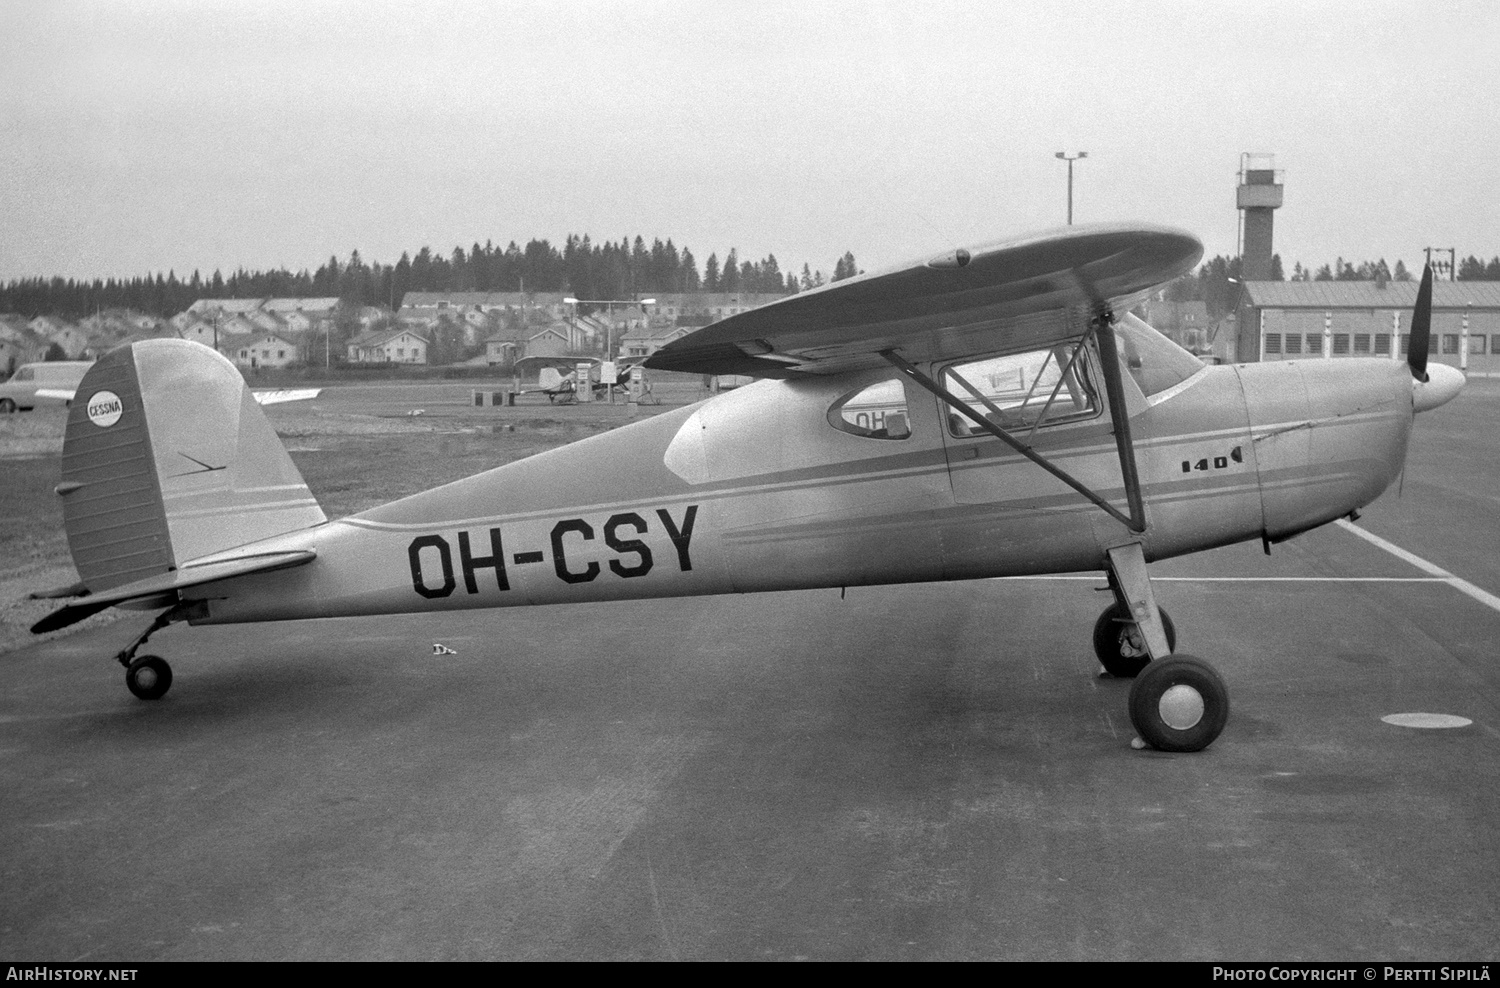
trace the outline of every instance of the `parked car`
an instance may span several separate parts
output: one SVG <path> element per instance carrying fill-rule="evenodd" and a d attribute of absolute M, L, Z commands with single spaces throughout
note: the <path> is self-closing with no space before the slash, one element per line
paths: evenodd
<path fill-rule="evenodd" d="M 0 413 L 9 413 L 49 404 L 66 406 L 70 403 L 79 384 L 92 363 L 87 361 L 55 361 L 21 365 L 5 384 L 0 384 Z"/>

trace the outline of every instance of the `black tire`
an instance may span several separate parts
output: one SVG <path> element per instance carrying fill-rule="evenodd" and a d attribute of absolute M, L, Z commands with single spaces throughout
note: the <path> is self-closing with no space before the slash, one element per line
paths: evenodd
<path fill-rule="evenodd" d="M 1107 672 L 1118 678 L 1135 678 L 1150 661 L 1150 657 L 1138 635 L 1138 628 L 1127 609 L 1117 603 L 1105 609 L 1097 621 L 1094 629 L 1093 640 L 1096 655 Z M 1169 654 L 1177 648 L 1175 626 L 1165 609 L 1159 609 L 1169 648 Z"/>
<path fill-rule="evenodd" d="M 1202 660 L 1190 655 L 1175 655 L 1149 664 L 1132 685 L 1129 698 L 1130 719 L 1142 741 L 1159 750 L 1171 752 L 1192 752 L 1204 750 L 1218 737 L 1227 722 L 1230 707 L 1227 686 L 1214 668 Z"/>
<path fill-rule="evenodd" d="M 129 665 L 126 672 L 127 686 L 136 697 L 143 700 L 156 700 L 164 696 L 172 684 L 172 672 L 167 662 L 159 657 L 147 655 L 135 658 Z"/>
<path fill-rule="evenodd" d="M 0 414 L 10 414 L 16 412 L 18 409 L 16 402 L 9 398 L 0 398 Z"/>

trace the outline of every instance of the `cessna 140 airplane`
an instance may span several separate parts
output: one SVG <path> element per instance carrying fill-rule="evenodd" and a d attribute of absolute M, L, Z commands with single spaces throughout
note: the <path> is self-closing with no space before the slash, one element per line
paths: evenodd
<path fill-rule="evenodd" d="M 1415 413 L 1449 401 L 1464 383 L 1457 369 L 1427 364 L 1431 294 L 1430 271 L 1418 296 L 1407 361 L 1352 358 L 1209 367 L 1124 311 L 1199 261 L 1203 246 L 1189 234 L 1163 227 L 1079 226 L 948 253 L 920 263 L 849 279 L 728 318 L 667 345 L 648 360 L 649 368 L 760 377 L 755 384 L 337 521 L 328 521 L 232 364 L 208 348 L 180 340 L 147 340 L 107 353 L 86 375 L 68 419 L 59 488 L 71 552 L 86 591 L 33 627 L 37 633 L 63 627 L 109 606 L 165 610 L 118 658 L 134 695 L 153 700 L 168 692 L 172 672 L 162 658 L 135 654 L 152 632 L 180 620 L 193 625 L 1103 570 L 1115 600 L 1094 627 L 1094 648 L 1106 671 L 1133 679 L 1128 710 L 1141 739 L 1160 750 L 1199 751 L 1219 736 L 1229 712 L 1227 687 L 1211 665 L 1175 651 L 1174 626 L 1153 600 L 1148 562 L 1256 538 L 1271 544 L 1354 512 L 1378 496 L 1402 468 Z"/>

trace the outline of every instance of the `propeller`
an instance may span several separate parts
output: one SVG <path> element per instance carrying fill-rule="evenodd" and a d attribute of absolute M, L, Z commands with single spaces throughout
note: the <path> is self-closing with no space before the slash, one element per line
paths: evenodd
<path fill-rule="evenodd" d="M 1440 362 L 1429 367 L 1433 281 L 1433 268 L 1428 264 L 1425 268 L 1412 314 L 1407 360 L 1413 380 L 1412 389 L 1413 414 L 1441 406 L 1459 393 L 1465 382 L 1463 371 Z M 1403 493 L 1406 460 L 1403 456 L 1398 497 Z M 1409 436 L 1407 448 L 1408 455 L 1412 444 Z"/>
<path fill-rule="evenodd" d="M 1412 315 L 1407 363 L 1415 380 L 1424 383 L 1428 382 L 1427 366 L 1430 343 L 1430 337 L 1433 278 L 1432 268 L 1429 263 L 1425 268 Z"/>

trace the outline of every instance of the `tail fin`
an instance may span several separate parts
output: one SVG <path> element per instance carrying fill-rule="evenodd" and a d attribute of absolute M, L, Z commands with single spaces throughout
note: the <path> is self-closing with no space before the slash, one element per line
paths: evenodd
<path fill-rule="evenodd" d="M 210 348 L 185 340 L 151 339 L 113 350 L 97 361 L 79 384 L 66 427 L 59 492 L 63 497 L 64 519 L 70 550 L 83 583 L 93 594 L 174 570 L 185 563 L 210 554 L 324 522 L 326 518 L 234 365 Z"/>

